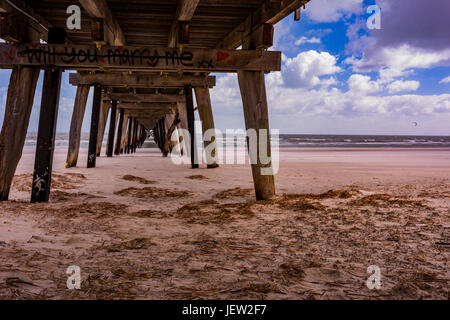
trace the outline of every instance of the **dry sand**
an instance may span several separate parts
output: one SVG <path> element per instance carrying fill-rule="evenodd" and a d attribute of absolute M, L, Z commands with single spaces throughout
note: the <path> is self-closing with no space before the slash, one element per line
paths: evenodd
<path fill-rule="evenodd" d="M 9 202 L 0 203 L 0 298 L 27 299 L 371 299 L 449 299 L 450 213 L 450 149 L 299 150 L 281 150 L 280 170 L 276 177 L 278 196 L 272 200 L 256 202 L 253 197 L 251 171 L 248 165 L 224 165 L 219 168 L 191 170 L 187 165 L 177 166 L 154 150 L 141 150 L 134 155 L 99 159 L 95 169 L 78 168 L 64 169 L 65 149 L 55 152 L 53 193 L 49 204 L 29 204 L 31 177 L 34 156 L 32 151 L 25 151 L 17 172 Z M 71 265 L 80 266 L 82 279 L 81 290 L 68 290 L 66 268 Z M 372 264 L 381 268 L 381 290 L 370 290 L 366 287 L 367 269 Z M 79 164 L 85 166 L 87 152 L 83 149 Z"/>

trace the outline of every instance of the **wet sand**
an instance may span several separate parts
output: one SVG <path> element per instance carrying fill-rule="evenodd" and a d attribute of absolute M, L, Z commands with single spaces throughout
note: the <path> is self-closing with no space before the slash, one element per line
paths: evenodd
<path fill-rule="evenodd" d="M 187 165 L 177 166 L 154 150 L 141 150 L 134 155 L 98 159 L 96 169 L 85 169 L 86 151 L 82 150 L 78 168 L 64 169 L 66 150 L 62 149 L 55 152 L 53 193 L 49 204 L 29 204 L 31 180 L 34 157 L 32 150 L 25 151 L 18 168 L 9 202 L 0 203 L 0 298 L 25 299 L 359 299 L 449 299 L 450 215 L 450 149 L 282 149 L 280 155 L 280 171 L 275 177 L 278 195 L 271 201 L 254 201 L 250 167 L 246 165 L 223 165 L 219 168 L 193 170 Z M 66 268 L 72 265 L 80 266 L 82 279 L 81 290 L 68 290 Z M 381 290 L 369 290 L 366 285 L 367 269 L 372 264 L 381 268 Z"/>

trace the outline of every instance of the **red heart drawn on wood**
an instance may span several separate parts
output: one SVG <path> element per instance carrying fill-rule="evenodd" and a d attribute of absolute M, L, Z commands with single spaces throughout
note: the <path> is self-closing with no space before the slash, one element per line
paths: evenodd
<path fill-rule="evenodd" d="M 229 54 L 225 52 L 220 51 L 218 52 L 217 53 L 217 62 L 223 61 L 224 60 L 230 56 Z"/>

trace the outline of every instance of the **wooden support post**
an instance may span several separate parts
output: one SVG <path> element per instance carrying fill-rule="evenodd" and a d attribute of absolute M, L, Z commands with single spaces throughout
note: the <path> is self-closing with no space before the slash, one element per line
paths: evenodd
<path fill-rule="evenodd" d="M 124 109 L 120 108 L 119 115 L 118 125 L 116 143 L 114 153 L 116 155 L 120 155 L 121 145 L 122 138 L 122 134 L 124 123 Z"/>
<path fill-rule="evenodd" d="M 86 106 L 89 93 L 90 89 L 90 85 L 79 85 L 77 89 L 71 123 L 69 135 L 69 144 L 67 157 L 66 164 L 66 168 L 75 167 L 77 163 L 79 152 L 81 136 L 82 125 L 85 113 Z"/>
<path fill-rule="evenodd" d="M 21 157 L 23 148 L 25 141 L 35 93 L 36 85 L 39 77 L 40 69 L 31 67 L 15 67 L 12 71 L 9 84 L 6 102 L 5 114 L 2 128 L 0 136 L 0 201 L 8 200 L 11 184 L 19 161 Z"/>
<path fill-rule="evenodd" d="M 124 114 L 123 123 L 123 125 L 120 144 L 120 154 L 126 153 L 125 152 L 127 137 L 127 130 L 128 126 L 129 116 L 128 114 Z"/>
<path fill-rule="evenodd" d="M 133 122 L 134 118 L 132 117 L 130 117 L 127 134 L 127 138 L 126 151 L 127 154 L 130 154 L 131 150 L 131 142 L 132 136 Z"/>
<path fill-rule="evenodd" d="M 251 164 L 256 196 L 258 200 L 268 199 L 275 195 L 274 175 L 262 175 L 262 168 L 271 168 L 271 163 L 265 164 L 261 163 L 259 148 L 261 139 L 267 140 L 267 157 L 271 156 L 268 114 L 268 108 L 265 85 L 264 72 L 257 72 L 239 71 L 238 76 L 240 89 L 243 103 L 245 122 L 247 130 L 252 129 L 256 130 L 257 138 L 257 147 L 253 149 L 257 151 L 257 163 Z M 265 129 L 267 134 L 260 137 L 260 129 Z"/>
<path fill-rule="evenodd" d="M 166 132 L 165 117 L 164 117 L 159 120 L 159 130 L 160 148 L 162 152 L 164 158 L 168 156 L 168 150 L 165 149 L 166 139 Z"/>
<path fill-rule="evenodd" d="M 116 128 L 117 105 L 117 101 L 113 101 L 112 103 L 110 119 L 109 131 L 108 136 L 107 153 L 107 157 L 113 157 L 114 140 Z"/>
<path fill-rule="evenodd" d="M 101 155 L 101 151 L 103 144 L 104 135 L 109 112 L 110 106 L 109 102 L 105 101 L 104 101 L 100 110 L 99 125 L 97 141 L 96 153 L 97 157 Z"/>
<path fill-rule="evenodd" d="M 190 135 L 190 146 L 191 166 L 194 169 L 199 168 L 195 133 L 195 124 L 194 107 L 192 91 L 192 86 L 188 85 L 184 87 L 186 99 L 186 109 L 188 124 L 188 128 Z"/>
<path fill-rule="evenodd" d="M 32 185 L 31 200 L 32 203 L 41 202 L 48 202 L 50 193 L 51 184 L 52 168 L 56 130 L 61 84 L 62 72 L 62 68 L 46 69 L 44 75 L 39 123 Z M 65 43 L 65 29 L 53 28 L 49 30 L 49 43 Z"/>
<path fill-rule="evenodd" d="M 135 147 L 136 139 L 137 120 L 138 119 L 134 119 L 133 123 L 132 136 L 131 148 L 131 153 L 135 153 L 136 149 Z"/>
<path fill-rule="evenodd" d="M 195 92 L 198 108 L 199 115 L 202 123 L 203 136 L 209 130 L 214 130 L 213 136 L 210 141 L 204 141 L 205 150 L 211 149 L 211 152 L 206 152 L 207 168 L 214 168 L 218 167 L 216 155 L 217 153 L 217 144 L 216 142 L 214 120 L 212 110 L 209 88 L 203 87 L 196 87 Z"/>
<path fill-rule="evenodd" d="M 94 94 L 93 101 L 91 122 L 90 135 L 89 147 L 88 156 L 87 168 L 95 168 L 96 164 L 97 146 L 99 123 L 100 111 L 101 105 L 102 89 L 101 85 L 94 85 Z"/>

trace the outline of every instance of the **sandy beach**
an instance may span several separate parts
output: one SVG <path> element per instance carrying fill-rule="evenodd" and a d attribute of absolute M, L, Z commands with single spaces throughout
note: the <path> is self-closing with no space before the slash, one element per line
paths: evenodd
<path fill-rule="evenodd" d="M 273 200 L 255 201 L 250 165 L 224 165 L 216 169 L 192 169 L 187 165 L 176 166 L 155 149 L 142 149 L 133 155 L 110 158 L 103 156 L 97 159 L 97 169 L 86 169 L 86 150 L 81 151 L 78 168 L 64 169 L 66 149 L 56 149 L 54 160 L 53 185 L 50 203 L 29 204 L 34 155 L 29 147 L 24 153 L 16 173 L 9 202 L 0 203 L 0 299 L 339 299 L 449 299 L 450 261 L 450 149 L 281 149 L 280 154 L 280 169 L 275 178 L 278 195 Z M 81 290 L 68 290 L 66 268 L 72 265 L 80 266 L 82 279 Z M 369 290 L 366 285 L 370 265 L 379 266 L 381 271 L 381 290 Z"/>

